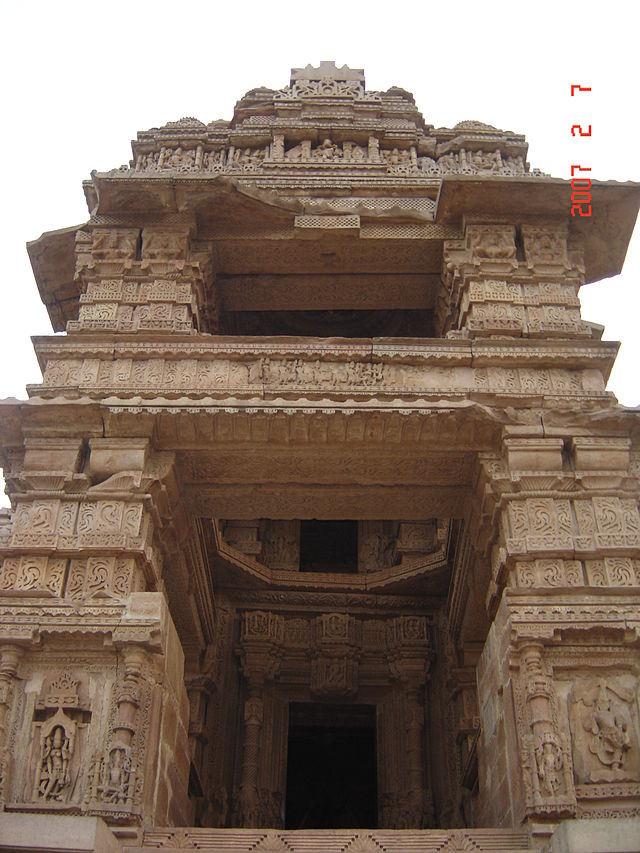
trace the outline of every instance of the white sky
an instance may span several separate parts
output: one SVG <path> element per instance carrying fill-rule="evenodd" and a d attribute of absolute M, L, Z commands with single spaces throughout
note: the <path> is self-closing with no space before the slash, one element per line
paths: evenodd
<path fill-rule="evenodd" d="M 0 292 L 0 397 L 25 397 L 25 383 L 41 381 L 29 336 L 52 333 L 48 317 L 39 298 L 24 244 L 44 232 L 82 223 L 88 216 L 81 185 L 92 169 L 107 170 L 129 161 L 135 132 L 190 115 L 205 121 L 232 116 L 234 104 L 247 90 L 262 85 L 278 89 L 288 84 L 290 68 L 327 59 L 365 69 L 367 88 L 384 90 L 395 84 L 412 91 L 427 123 L 451 127 L 460 120 L 475 119 L 527 135 L 531 165 L 558 177 L 569 178 L 571 162 L 592 166 L 592 178 L 640 181 L 637 52 L 637 7 L 628 1 L 516 4 L 512 2 L 381 2 L 333 3 L 179 2 L 46 2 L 6 0 L 0 8 L 3 43 L 0 65 L 2 85 L 2 240 L 3 280 Z M 640 331 L 638 327 L 640 252 L 640 227 L 629 249 L 623 275 L 582 289 L 583 317 L 605 324 L 605 339 L 623 341 L 609 387 L 625 405 L 639 405 Z M 593 124 L 593 138 L 573 140 L 568 129 L 575 123 Z M 593 92 L 571 99 L 570 84 L 592 86 Z"/>

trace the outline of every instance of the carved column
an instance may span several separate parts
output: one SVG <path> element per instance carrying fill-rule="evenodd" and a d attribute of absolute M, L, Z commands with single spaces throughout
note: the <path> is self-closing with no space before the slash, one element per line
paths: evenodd
<path fill-rule="evenodd" d="M 117 720 L 114 726 L 114 743 L 129 749 L 136 726 L 136 718 L 139 707 L 139 688 L 141 675 L 145 667 L 146 655 L 144 649 L 134 646 L 126 646 L 122 652 L 125 665 L 125 674 L 122 688 L 117 696 L 118 714 Z"/>
<path fill-rule="evenodd" d="M 524 252 L 519 253 L 516 244 L 518 230 L 515 224 L 495 224 L 488 222 L 473 222 L 466 225 L 464 240 L 445 241 L 442 283 L 436 313 L 441 334 L 453 337 L 478 337 L 509 336 L 539 338 L 546 337 L 591 338 L 591 327 L 580 318 L 580 305 L 577 292 L 585 274 L 580 245 L 569 244 L 566 225 L 522 225 L 519 232 Z"/>
<path fill-rule="evenodd" d="M 262 726 L 264 710 L 264 701 L 262 695 L 264 684 L 249 679 L 249 695 L 244 704 L 244 738 L 242 772 L 242 779 L 240 791 L 240 804 L 242 824 L 245 827 L 259 826 L 261 822 L 260 795 L 258 789 L 258 770 L 260 734 Z"/>
<path fill-rule="evenodd" d="M 5 797 L 5 787 L 10 774 L 11 752 L 8 740 L 9 718 L 13 695 L 13 685 L 16 678 L 19 664 L 24 652 L 21 647 L 9 644 L 0 646 L 0 809 L 3 805 Z"/>
<path fill-rule="evenodd" d="M 209 305 L 205 306 L 205 281 L 210 282 L 212 275 L 206 256 L 201 256 L 190 245 L 191 222 L 186 216 L 177 224 L 175 218 L 171 224 L 159 224 L 139 229 L 115 225 L 95 227 L 91 230 L 79 231 L 76 238 L 76 278 L 83 286 L 78 318 L 67 322 L 67 332 L 72 335 L 98 331 L 125 332 L 150 331 L 156 334 L 194 333 L 199 327 L 206 312 L 214 331 L 217 324 L 217 312 Z"/>
<path fill-rule="evenodd" d="M 525 736 L 522 752 L 522 766 L 528 770 L 528 776 L 524 779 L 528 813 L 557 817 L 575 814 L 576 807 L 570 749 L 566 738 L 558 732 L 557 715 L 553 706 L 554 700 L 552 682 L 543 670 L 543 643 L 527 643 L 520 648 L 522 666 L 521 677 L 525 684 L 527 715 L 531 736 Z"/>
<path fill-rule="evenodd" d="M 483 457 L 477 485 L 479 500 L 471 536 L 484 551 L 490 574 L 486 604 L 492 623 L 478 668 L 479 699 L 482 730 L 479 751 L 479 817 L 481 822 L 515 824 L 528 819 L 537 832 L 550 832 L 550 822 L 567 815 L 629 814 L 640 805 L 640 751 L 637 648 L 639 642 L 636 598 L 640 575 L 640 517 L 638 513 L 638 478 L 633 474 L 629 440 L 588 431 L 584 422 L 572 427 L 506 428 L 500 457 Z M 608 731 L 610 751 L 597 752 Z"/>
<path fill-rule="evenodd" d="M 186 730 L 187 707 L 182 679 L 182 650 L 162 597 L 164 538 L 170 540 L 175 527 L 174 508 L 166 497 L 174 459 L 153 452 L 146 438 L 103 437 L 94 433 L 90 421 L 66 422 L 67 436 L 28 435 L 8 479 L 15 511 L 10 535 L 0 538 L 0 552 L 4 557 L 0 581 L 0 639 L 20 638 L 29 656 L 34 679 L 47 677 L 61 642 L 65 642 L 71 680 L 81 685 L 84 705 L 59 704 L 60 718 L 48 714 L 53 700 L 45 694 L 43 707 L 17 721 L 17 738 L 23 746 L 15 762 L 11 793 L 13 801 L 34 801 L 44 810 L 71 808 L 99 814 L 107 821 L 184 821 L 190 818 L 187 794 L 189 768 Z M 93 637 L 87 648 L 78 639 L 87 631 Z M 90 714 L 94 722 L 88 731 L 83 715 Z M 146 773 L 150 760 L 156 763 L 156 773 Z"/>
<path fill-rule="evenodd" d="M 262 826 L 265 820 L 265 805 L 272 793 L 261 789 L 259 776 L 260 766 L 260 738 L 264 714 L 264 690 L 266 681 L 275 678 L 278 673 L 284 638 L 284 620 L 282 616 L 266 611 L 253 611 L 242 614 L 241 641 L 238 651 L 247 688 L 243 712 L 244 731 L 241 781 L 236 810 L 240 825 L 244 827 Z"/>
<path fill-rule="evenodd" d="M 17 673 L 19 662 L 24 652 L 21 647 L 7 644 L 0 647 L 0 748 L 4 748 L 6 745 L 8 718 L 10 707 L 12 692 L 12 685 Z"/>
<path fill-rule="evenodd" d="M 399 828 L 419 828 L 433 826 L 433 806 L 430 788 L 426 783 L 423 744 L 424 714 L 424 687 L 429 671 L 431 655 L 426 617 L 406 616 L 390 620 L 387 631 L 387 643 L 389 654 L 389 663 L 392 676 L 398 680 L 404 692 L 405 718 L 406 777 L 402 782 L 401 802 L 396 805 L 396 823 Z"/>
<path fill-rule="evenodd" d="M 123 681 L 116 698 L 117 711 L 113 726 L 112 737 L 103 754 L 94 759 L 92 777 L 89 792 L 89 803 L 91 808 L 99 811 L 111 808 L 125 812 L 135 809 L 134 798 L 136 783 L 136 768 L 132 748 L 132 742 L 136 729 L 137 715 L 139 707 L 139 681 L 145 657 L 143 649 L 133 647 L 124 650 L 125 672 Z"/>

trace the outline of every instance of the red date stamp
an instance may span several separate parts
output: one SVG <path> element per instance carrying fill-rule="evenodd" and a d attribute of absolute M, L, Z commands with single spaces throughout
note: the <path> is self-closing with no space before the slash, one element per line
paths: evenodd
<path fill-rule="evenodd" d="M 590 172 L 592 168 L 576 164 L 571 164 L 571 186 L 572 190 L 571 199 L 572 204 L 571 209 L 572 216 L 591 217 L 592 211 L 591 179 L 587 177 L 581 177 L 579 173 Z M 586 128 L 579 124 L 572 124 L 571 129 L 571 137 L 592 137 L 592 127 L 591 123 Z M 571 97 L 575 97 L 577 93 L 591 92 L 592 88 L 575 84 L 571 84 Z"/>

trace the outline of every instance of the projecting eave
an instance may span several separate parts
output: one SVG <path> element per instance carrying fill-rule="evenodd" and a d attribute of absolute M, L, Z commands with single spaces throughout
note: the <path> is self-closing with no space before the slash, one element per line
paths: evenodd
<path fill-rule="evenodd" d="M 566 222 L 571 236 L 580 236 L 584 241 L 585 279 L 587 283 L 620 274 L 640 204 L 640 183 L 596 182 L 592 184 L 592 217 L 571 217 L 571 186 L 569 181 L 535 176 L 520 177 L 460 175 L 443 176 L 441 183 L 406 184 L 394 190 L 393 195 L 402 198 L 437 198 L 435 220 L 438 225 L 460 229 L 464 221 L 479 217 L 490 217 L 498 222 L 531 223 L 546 221 Z M 262 227 L 294 232 L 294 217 L 306 210 L 305 201 L 272 188 L 265 188 L 230 177 L 135 176 L 117 173 L 93 174 L 89 201 L 92 215 L 115 216 L 140 228 L 150 217 L 165 214 L 192 214 L 195 229 L 200 222 L 224 222 L 225 229 L 233 228 L 247 221 L 259 221 Z M 27 246 L 41 298 L 47 308 L 54 330 L 63 331 L 68 320 L 76 317 L 80 290 L 75 278 L 75 235 L 86 224 L 44 234 Z M 428 216 L 404 210 L 399 206 L 381 214 L 386 221 L 414 219 L 433 222 L 433 207 Z M 388 195 L 388 190 L 361 187 L 359 191 L 369 196 Z M 345 188 L 335 188 L 330 196 L 322 195 L 323 200 L 345 195 Z M 380 218 L 380 213 L 362 212 L 364 216 Z"/>
<path fill-rule="evenodd" d="M 87 225 L 77 225 L 67 228 L 43 233 L 40 237 L 27 243 L 27 250 L 41 299 L 47 309 L 54 331 L 65 331 L 67 320 L 77 317 L 77 306 L 80 290 L 74 278 L 75 270 L 75 245 L 76 233 Z"/>
<path fill-rule="evenodd" d="M 584 239 L 585 284 L 620 274 L 640 206 L 640 182 L 593 181 L 591 186 L 592 204 L 592 215 L 587 217 L 571 216 L 571 181 L 553 178 L 525 177 L 495 177 L 467 175 L 443 176 L 437 204 L 436 221 L 441 224 L 458 223 L 465 217 L 494 215 L 497 221 L 535 222 L 542 219 L 566 221 L 569 226 L 569 235 L 580 235 Z"/>
<path fill-rule="evenodd" d="M 234 217 L 259 216 L 262 223 L 268 218 L 292 226 L 294 215 L 304 209 L 299 203 L 279 199 L 276 193 L 255 188 L 239 189 L 233 179 L 220 177 L 200 182 L 160 179 L 133 179 L 94 173 L 87 197 L 92 217 L 99 215 L 115 215 L 138 225 L 145 223 L 148 217 L 181 212 L 218 211 L 224 206 L 225 219 L 230 220 Z M 75 243 L 77 231 L 93 227 L 91 222 L 44 233 L 37 239 L 27 243 L 27 249 L 41 299 L 47 309 L 54 331 L 64 331 L 68 320 L 76 319 L 81 288 L 75 277 Z"/>

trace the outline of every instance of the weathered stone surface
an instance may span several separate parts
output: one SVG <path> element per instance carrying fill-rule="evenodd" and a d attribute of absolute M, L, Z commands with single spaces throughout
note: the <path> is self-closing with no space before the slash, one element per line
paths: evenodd
<path fill-rule="evenodd" d="M 640 819 L 621 819 L 604 818 L 593 820 L 575 820 L 565 821 L 554 833 L 551 840 L 551 853 L 634 853 L 638 850 L 640 834 Z"/>
<path fill-rule="evenodd" d="M 53 821 L 49 815 L 29 814 L 0 814 L 0 850 L 31 850 L 82 853 L 120 853 L 122 846 L 101 818 L 69 816 L 58 816 Z"/>
<path fill-rule="evenodd" d="M 1 453 L 12 509 L 0 516 L 0 806 L 10 823 L 51 821 L 53 850 L 66 826 L 111 826 L 122 841 L 156 847 L 255 850 L 506 849 L 600 850 L 612 820 L 623 851 L 640 810 L 640 435 L 638 412 L 620 408 L 605 386 L 618 348 L 580 317 L 579 287 L 620 268 L 640 199 L 638 186 L 594 183 L 590 227 L 571 218 L 567 183 L 529 170 L 525 137 L 473 121 L 448 129 L 427 125 L 407 91 L 367 92 L 363 71 L 325 63 L 296 70 L 283 90 L 253 89 L 238 102 L 232 123 L 185 119 L 139 134 L 130 167 L 93 176 L 85 187 L 91 219 L 79 228 L 45 235 L 28 247 L 40 291 L 58 335 L 34 339 L 44 379 L 28 388 L 29 400 L 0 402 Z M 295 779 L 295 736 L 308 744 L 334 742 L 336 730 L 369 742 L 374 753 L 363 813 L 350 812 L 360 789 L 344 765 L 339 780 L 312 788 L 341 754 L 301 759 L 304 772 Z M 308 783 L 307 803 L 296 817 L 295 794 Z"/>

